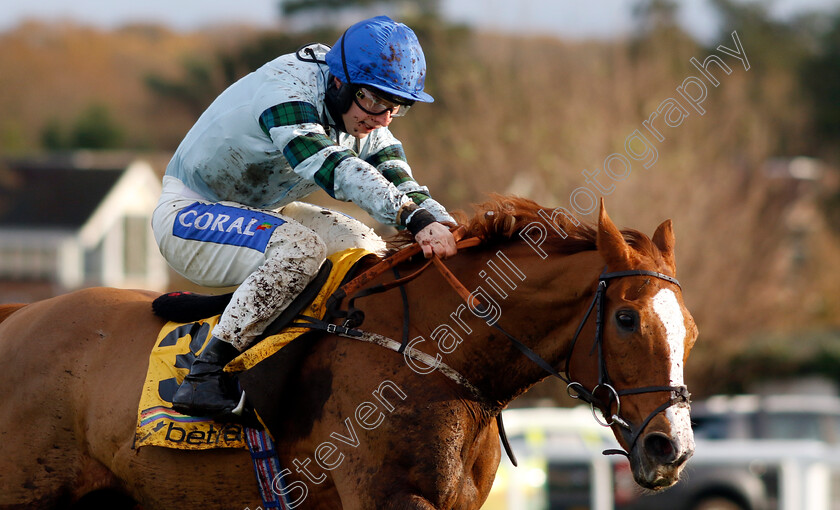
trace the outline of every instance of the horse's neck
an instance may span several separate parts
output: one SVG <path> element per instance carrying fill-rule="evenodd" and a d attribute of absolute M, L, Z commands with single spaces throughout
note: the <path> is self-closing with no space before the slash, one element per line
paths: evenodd
<path fill-rule="evenodd" d="M 555 367 L 561 367 L 573 334 L 595 289 L 595 282 L 603 264 L 596 252 L 585 252 L 567 256 L 555 255 L 543 260 L 527 246 L 510 246 L 497 251 L 464 252 L 447 264 L 460 281 L 495 311 L 482 317 L 461 307 L 460 322 L 451 314 L 464 302 L 453 298 L 455 291 L 443 284 L 440 289 L 431 289 L 431 302 L 440 304 L 425 311 L 433 317 L 447 318 L 445 330 L 438 330 L 438 347 L 446 347 L 445 333 L 453 331 L 464 340 L 453 350 L 443 355 L 443 361 L 461 373 L 493 403 L 503 406 L 549 374 L 516 349 L 503 333 L 487 324 L 494 322 L 508 333 L 527 345 Z M 424 351 L 435 355 L 427 346 Z"/>

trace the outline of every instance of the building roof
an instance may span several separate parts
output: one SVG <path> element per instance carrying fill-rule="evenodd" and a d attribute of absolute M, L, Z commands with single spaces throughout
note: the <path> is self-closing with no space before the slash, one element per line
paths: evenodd
<path fill-rule="evenodd" d="M 76 153 L 71 155 L 53 156 L 41 159 L 7 160 L 0 162 L 0 229 L 56 229 L 77 230 L 82 227 L 120 178 L 130 160 L 123 157 L 98 158 Z"/>

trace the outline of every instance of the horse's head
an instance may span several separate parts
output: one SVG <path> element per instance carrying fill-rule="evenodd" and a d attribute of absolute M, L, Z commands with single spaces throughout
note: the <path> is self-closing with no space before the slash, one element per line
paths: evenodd
<path fill-rule="evenodd" d="M 683 367 L 699 332 L 684 305 L 680 286 L 675 277 L 674 237 L 670 220 L 660 224 L 652 238 L 633 230 L 620 231 L 610 220 L 602 204 L 597 229 L 580 223 L 561 208 L 550 211 L 529 200 L 515 197 L 496 197 L 479 207 L 466 229 L 484 242 L 509 242 L 516 235 L 527 242 L 505 246 L 522 289 L 489 262 L 495 276 L 481 270 L 477 293 L 489 300 L 493 288 L 502 300 L 508 298 L 496 275 L 528 299 L 509 300 L 503 309 L 496 301 L 474 313 L 496 329 L 453 353 L 453 364 L 462 368 L 486 401 L 506 403 L 549 373 L 567 382 L 569 393 L 591 403 L 604 417 L 602 423 L 610 426 L 630 461 L 636 483 L 653 491 L 674 485 L 695 447 L 689 412 L 689 394 L 684 382 Z M 506 356 L 496 356 L 499 333 L 511 340 Z M 451 265 L 461 264 L 474 272 L 476 259 L 456 258 Z"/>
<path fill-rule="evenodd" d="M 688 395 L 684 382 L 683 367 L 698 334 L 694 320 L 684 305 L 680 286 L 675 280 L 674 237 L 670 220 L 660 224 L 652 239 L 637 233 L 628 233 L 629 243 L 608 217 L 602 202 L 597 235 L 597 248 L 607 267 L 599 280 L 600 298 L 595 298 L 593 316 L 601 309 L 601 326 L 596 328 L 594 346 L 585 342 L 574 351 L 571 367 L 575 379 L 594 394 L 594 405 L 599 407 L 628 456 L 635 479 L 642 487 L 655 490 L 675 484 L 685 463 L 694 452 L 694 440 L 690 422 Z"/>

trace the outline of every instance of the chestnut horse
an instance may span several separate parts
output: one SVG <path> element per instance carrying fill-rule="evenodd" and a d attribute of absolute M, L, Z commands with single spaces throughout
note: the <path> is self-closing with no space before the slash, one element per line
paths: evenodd
<path fill-rule="evenodd" d="M 512 400 L 557 369 L 575 382 L 568 387 L 599 408 L 628 456 L 637 483 L 654 491 L 674 484 L 694 447 L 682 369 L 698 333 L 674 276 L 674 240 L 670 219 L 660 225 L 651 239 L 636 231 L 618 231 L 602 207 L 597 227 L 579 224 L 560 209 L 544 209 L 525 199 L 493 197 L 464 226 L 482 242 L 444 263 L 483 306 L 468 306 L 438 271 L 427 270 L 404 287 L 410 314 L 409 347 L 402 355 L 378 345 L 327 334 L 319 335 L 292 379 L 289 400 L 277 403 L 287 414 L 276 437 L 278 454 L 284 467 L 282 488 L 293 507 L 319 509 L 478 509 L 488 496 L 501 455 L 496 415 Z M 0 508 L 64 508 L 94 493 L 117 508 L 120 494 L 127 509 L 136 503 L 145 510 L 185 508 L 254 509 L 261 505 L 249 452 L 241 450 L 182 451 L 150 446 L 133 449 L 137 408 L 150 350 L 164 321 L 151 313 L 151 292 L 98 288 L 75 292 L 35 303 L 0 307 L 0 393 Z M 358 300 L 367 317 L 361 329 L 397 340 L 403 337 L 403 302 L 397 289 Z M 398 266 L 403 275 L 425 262 L 412 260 Z"/>

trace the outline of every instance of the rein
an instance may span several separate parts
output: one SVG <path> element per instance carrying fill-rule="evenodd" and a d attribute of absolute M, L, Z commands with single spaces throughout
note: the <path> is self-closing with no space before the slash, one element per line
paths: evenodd
<path fill-rule="evenodd" d="M 496 323 L 490 325 L 509 339 L 518 350 L 549 374 L 565 382 L 569 396 L 589 403 L 596 422 L 606 428 L 617 424 L 631 433 L 628 450 L 618 449 L 604 450 L 603 455 L 620 454 L 628 458 L 642 432 L 656 415 L 675 405 L 688 405 L 691 397 L 686 386 L 649 386 L 619 390 L 614 387 L 608 373 L 603 348 L 603 326 L 606 289 L 612 280 L 632 276 L 651 276 L 681 286 L 675 278 L 655 271 L 635 270 L 606 272 L 606 268 L 599 276 L 595 294 L 576 330 L 567 353 L 564 374 L 560 373 L 548 362 Z M 343 326 L 332 324 L 311 324 L 310 327 L 353 339 L 370 342 L 397 352 L 436 368 L 444 375 L 463 387 L 477 400 L 487 402 L 479 390 L 457 371 L 430 355 L 412 350 L 404 354 L 408 339 L 408 328 L 404 326 L 402 344 L 381 335 L 356 329 L 364 319 L 364 313 L 354 306 L 355 299 L 402 286 L 421 275 L 430 265 L 434 265 L 456 293 L 472 308 L 483 311 L 485 305 L 475 298 L 438 256 L 434 256 L 414 273 L 386 283 L 367 286 L 370 282 L 390 269 L 398 275 L 395 267 L 420 252 L 421 247 L 415 243 L 395 253 L 340 287 L 329 299 L 334 316 L 346 318 Z M 598 383 L 590 392 L 580 383 L 571 379 L 570 360 L 582 329 L 595 309 L 596 330 L 590 353 L 597 351 L 598 361 Z M 654 409 L 636 429 L 621 416 L 621 396 L 670 391 L 670 398 Z M 500 411 L 496 416 L 503 445 L 513 464 L 517 464 L 504 432 Z M 456 245 L 458 249 L 478 246 L 481 241 L 477 237 L 460 240 Z M 338 310 L 337 304 L 350 295 L 347 312 Z M 608 392 L 607 401 L 600 399 L 595 395 L 601 387 Z M 606 418 L 614 401 L 617 410 Z M 407 300 L 403 292 L 404 311 L 407 307 Z M 596 407 L 601 410 L 602 418 L 595 412 Z M 406 312 L 404 320 L 409 321 Z"/>

